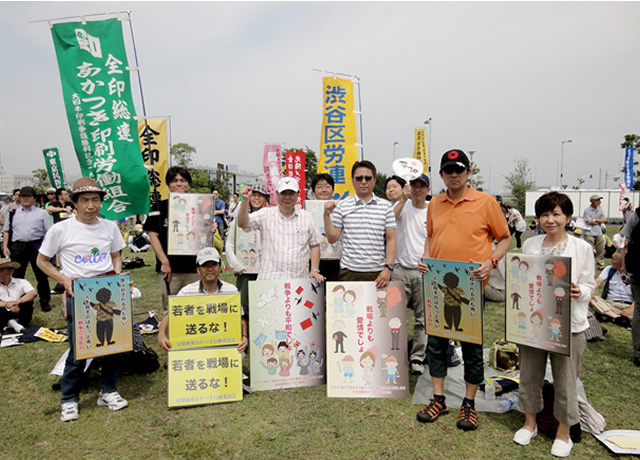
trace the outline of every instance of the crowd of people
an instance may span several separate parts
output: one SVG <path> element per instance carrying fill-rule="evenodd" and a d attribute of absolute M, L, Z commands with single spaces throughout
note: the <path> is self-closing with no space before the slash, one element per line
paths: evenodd
<path fill-rule="evenodd" d="M 164 200 L 131 235 L 130 248 L 135 252 L 145 245 L 154 251 L 163 312 L 158 341 L 163 350 L 172 348 L 167 328 L 168 296 L 240 292 L 243 314 L 248 311 L 248 282 L 254 280 L 311 278 L 317 281 L 371 281 L 384 290 L 392 280 L 403 283 L 415 320 L 409 359 L 412 373 L 423 374 L 427 365 L 434 393 L 428 404 L 417 413 L 418 421 L 432 423 L 449 411 L 445 395 L 448 339 L 426 335 L 422 275 L 430 269 L 423 259 L 438 259 L 478 263 L 471 275 L 481 281 L 487 299 L 504 302 L 504 256 L 515 238 L 515 246 L 524 253 L 571 257 L 571 353 L 568 357 L 520 345 L 520 405 L 525 413 L 525 422 L 512 438 L 516 444 L 528 445 L 537 434 L 536 415 L 542 408 L 542 383 L 548 356 L 553 370 L 556 396 L 554 414 L 560 424 L 550 453 L 558 457 L 567 457 L 573 448 L 569 429 L 579 421 L 576 385 L 585 346 L 589 303 L 610 314 L 632 318 L 634 363 L 640 366 L 640 315 L 638 307 L 640 269 L 631 266 L 624 254 L 640 242 L 640 212 L 624 210 L 625 223 L 609 268 L 604 267 L 603 215 L 598 194 L 591 197 L 591 204 L 583 213 L 585 235 L 582 239 L 570 234 L 574 205 L 565 193 L 547 192 L 535 202 L 535 214 L 542 234 L 521 241 L 527 225 L 519 211 L 470 186 L 470 160 L 462 149 L 445 151 L 438 171 L 447 189 L 431 199 L 429 177 L 423 174 L 408 181 L 393 175 L 385 183 L 386 199 L 374 195 L 377 167 L 367 160 L 357 161 L 350 170 L 354 196 L 333 202 L 334 178 L 320 173 L 312 181 L 312 197 L 324 201 L 324 231 L 329 244 L 341 242 L 341 260 L 321 260 L 322 235 L 308 212 L 295 205 L 300 191 L 297 180 L 285 176 L 276 184 L 277 206 L 269 207 L 270 195 L 263 186 L 243 187 L 227 206 L 214 189 L 214 231 L 226 237 L 226 259 L 236 278 L 236 286 L 221 281 L 222 252 L 208 246 L 195 255 L 168 255 L 168 200 Z M 28 186 L 14 192 L 15 202 L 7 201 L 1 211 L 4 259 L 0 260 L 0 324 L 21 333 L 31 320 L 36 292 L 23 275 L 30 263 L 37 281 L 37 296 L 43 311 L 51 310 L 48 277 L 62 285 L 71 348 L 62 378 L 61 421 L 77 420 L 83 362 L 75 360 L 73 341 L 73 291 L 71 279 L 121 273 L 124 240 L 116 224 L 98 217 L 105 194 L 93 179 L 83 178 L 75 183 L 70 195 L 66 189 L 48 189 L 46 206 L 37 207 L 35 190 Z M 479 426 L 474 397 L 484 379 L 483 346 L 461 341 L 464 366 L 465 391 L 456 424 L 461 430 L 474 430 Z M 121 355 L 109 355 L 102 360 L 102 389 L 97 403 L 117 411 L 129 403 L 116 391 Z M 238 231 L 257 232 L 262 251 L 254 273 L 247 273 L 235 254 L 235 239 Z M 171 193 L 188 193 L 192 183 L 188 169 L 172 166 L 165 177 Z M 94 264 L 77 263 L 78 257 L 95 250 L 105 255 Z M 247 323 L 243 318 L 241 352 L 248 347 Z M 455 289 L 445 292 L 444 303 L 457 301 Z M 601 297 L 593 296 L 597 285 L 605 283 Z M 602 272 L 596 279 L 595 267 Z"/>

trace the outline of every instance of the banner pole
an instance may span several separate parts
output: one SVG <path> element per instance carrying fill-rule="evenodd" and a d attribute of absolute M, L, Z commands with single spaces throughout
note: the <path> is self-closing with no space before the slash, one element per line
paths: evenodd
<path fill-rule="evenodd" d="M 145 127 L 145 138 L 146 146 L 149 152 L 149 160 L 154 178 L 151 182 L 153 189 L 154 198 L 158 215 L 160 238 L 162 238 L 162 226 L 160 220 L 159 193 L 156 185 L 155 176 L 155 162 L 152 154 L 151 153 L 151 142 L 149 130 L 149 126 L 147 116 L 146 106 L 140 72 L 137 51 L 131 17 L 131 11 L 126 11 L 130 28 L 131 38 L 135 63 L 135 69 L 139 86 L 140 95 Z M 120 13 L 118 13 L 118 17 L 120 18 Z"/>

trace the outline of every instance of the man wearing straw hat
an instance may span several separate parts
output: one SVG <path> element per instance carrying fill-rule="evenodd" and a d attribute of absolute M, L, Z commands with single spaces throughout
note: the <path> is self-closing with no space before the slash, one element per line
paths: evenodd
<path fill-rule="evenodd" d="M 70 348 L 61 382 L 62 395 L 61 404 L 61 421 L 71 421 L 79 418 L 78 405 L 85 362 L 76 360 L 74 346 L 73 293 L 72 279 L 96 277 L 107 274 L 119 274 L 122 270 L 122 260 L 119 252 L 126 246 L 116 223 L 98 217 L 105 193 L 92 178 L 83 177 L 74 184 L 71 198 L 77 209 L 78 215 L 65 220 L 53 226 L 43 241 L 37 261 L 39 267 L 49 276 L 55 279 L 65 288 L 67 324 Z M 102 356 L 102 390 L 97 401 L 98 405 L 107 407 L 112 410 L 118 410 L 127 406 L 128 402 L 118 394 L 116 386 L 121 364 L 121 354 Z M 57 254 L 62 268 L 60 272 L 51 264 L 51 258 Z"/>
<path fill-rule="evenodd" d="M 33 301 L 37 294 L 31 284 L 26 279 L 13 278 L 13 272 L 21 265 L 6 258 L 0 259 L 0 285 L 3 287 L 0 290 L 0 331 L 7 325 L 17 333 L 21 333 L 29 323 L 31 319 L 33 308 Z"/>

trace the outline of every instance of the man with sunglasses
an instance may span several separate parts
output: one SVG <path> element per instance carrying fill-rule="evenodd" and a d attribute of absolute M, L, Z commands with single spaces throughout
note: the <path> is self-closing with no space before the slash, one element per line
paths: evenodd
<path fill-rule="evenodd" d="M 491 270 L 497 267 L 499 261 L 510 247 L 511 238 L 507 223 L 499 204 L 491 195 L 477 191 L 468 183 L 471 173 L 469 159 L 461 149 L 446 151 L 441 160 L 440 175 L 447 188 L 446 192 L 431 199 L 427 216 L 427 236 L 423 258 L 429 258 L 479 263 L 481 267 L 472 272 L 473 276 L 483 282 L 483 287 L 487 284 Z M 417 419 L 422 422 L 434 422 L 439 416 L 448 412 L 445 400 L 444 385 L 447 369 L 447 357 L 448 339 L 429 335 L 427 349 L 428 365 L 434 391 L 434 395 L 429 404 L 418 412 Z M 479 423 L 473 402 L 479 385 L 484 379 L 482 345 L 461 342 L 464 361 L 464 376 L 466 389 L 457 423 L 458 428 L 466 431 L 476 429 Z M 420 259 L 417 270 L 426 274 L 428 267 Z M 492 238 L 498 242 L 492 250 Z"/>
<path fill-rule="evenodd" d="M 365 160 L 354 163 L 351 173 L 355 194 L 340 202 L 328 201 L 324 209 L 324 226 L 328 241 L 332 244 L 342 237 L 343 249 L 340 265 L 339 281 L 375 281 L 378 288 L 384 288 L 388 285 L 393 271 L 396 252 L 396 224 L 393 208 L 390 202 L 374 195 L 376 168 L 371 162 Z"/>

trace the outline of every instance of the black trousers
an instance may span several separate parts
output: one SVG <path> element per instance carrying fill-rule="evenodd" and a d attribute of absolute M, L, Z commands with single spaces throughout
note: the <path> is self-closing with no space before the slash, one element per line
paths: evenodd
<path fill-rule="evenodd" d="M 14 271 L 14 277 L 24 279 L 28 264 L 30 263 L 37 281 L 37 289 L 41 307 L 43 304 L 47 305 L 50 303 L 51 297 L 47 275 L 39 269 L 36 263 L 38 252 L 43 240 L 33 240 L 35 241 L 23 242 L 17 241 L 10 244 L 11 260 L 19 263 L 22 266 Z"/>
<path fill-rule="evenodd" d="M 19 313 L 14 313 L 9 311 L 2 307 L 0 307 L 0 330 L 6 326 L 9 320 L 14 319 L 22 326 L 27 327 L 31 321 L 33 312 L 33 301 L 29 301 L 19 305 L 20 309 Z"/>

